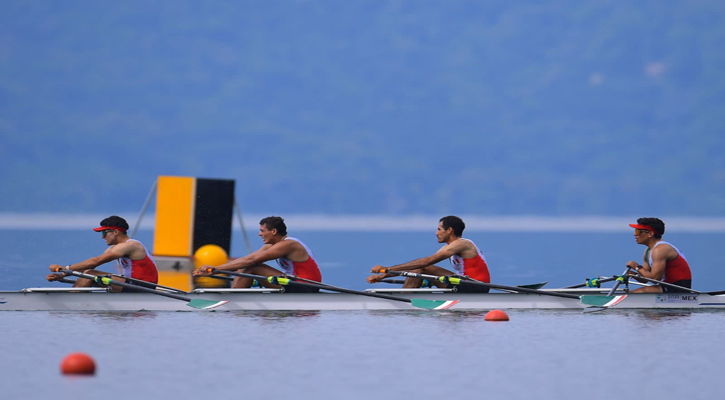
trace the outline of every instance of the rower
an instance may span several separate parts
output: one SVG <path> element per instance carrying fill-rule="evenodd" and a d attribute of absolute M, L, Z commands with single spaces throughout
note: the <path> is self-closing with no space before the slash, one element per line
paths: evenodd
<path fill-rule="evenodd" d="M 321 283 L 322 278 L 318 265 L 312 252 L 301 240 L 287 235 L 287 228 L 283 218 L 276 216 L 270 216 L 261 220 L 259 234 L 263 241 L 263 246 L 245 257 L 237 258 L 219 266 L 212 267 L 208 265 L 201 266 L 193 272 L 194 276 L 209 276 L 212 270 L 222 271 L 226 270 L 262 276 L 293 276 Z M 254 282 L 253 278 L 237 276 L 232 283 L 232 288 L 250 288 Z M 294 285 L 284 287 L 286 292 L 318 292 L 320 288 Z M 266 287 L 275 288 L 282 287 L 265 280 L 258 280 L 259 284 Z M 280 269 L 274 268 L 264 263 L 275 259 Z"/>
<path fill-rule="evenodd" d="M 108 247 L 101 255 L 93 257 L 78 263 L 68 265 L 64 267 L 55 263 L 49 266 L 51 271 L 80 271 L 88 275 L 101 276 L 109 276 L 108 272 L 97 271 L 95 268 L 105 263 L 116 260 L 121 277 L 114 276 L 112 279 L 125 283 L 135 283 L 131 281 L 126 281 L 125 277 L 152 283 L 158 283 L 158 274 L 156 265 L 151 255 L 140 241 L 130 238 L 127 234 L 129 226 L 125 219 L 114 215 L 102 220 L 99 227 L 93 229 L 97 232 L 100 232 Z M 77 287 L 89 287 L 99 285 L 93 280 L 85 278 L 79 278 L 72 286 Z M 62 280 L 66 274 L 60 273 L 52 273 L 47 276 L 48 281 Z M 130 291 L 127 286 L 111 285 L 111 292 Z"/>
<path fill-rule="evenodd" d="M 484 255 L 471 240 L 462 238 L 462 234 L 465 228 L 465 224 L 462 219 L 456 216 L 447 216 L 440 219 L 437 229 L 436 234 L 439 243 L 446 243 L 437 252 L 430 256 L 418 259 L 388 268 L 378 265 L 372 268 L 370 272 L 377 273 L 367 278 L 368 283 L 375 283 L 380 282 L 391 274 L 381 273 L 382 270 L 403 271 L 412 271 L 418 273 L 438 276 L 461 275 L 485 283 L 490 283 L 490 275 Z M 489 287 L 475 285 L 466 285 L 464 280 L 456 287 L 459 292 L 469 292 L 488 293 Z M 422 283 L 421 278 L 408 277 L 402 288 L 420 288 Z M 433 265 L 449 257 L 449 259 L 455 272 Z M 452 287 L 448 283 L 437 281 L 432 281 L 433 284 L 439 287 Z"/>
<path fill-rule="evenodd" d="M 636 279 L 638 275 L 652 280 L 656 280 L 686 288 L 691 288 L 692 276 L 690 267 L 683 253 L 673 245 L 661 239 L 665 231 L 665 225 L 663 221 L 657 218 L 639 218 L 636 224 L 628 224 L 635 229 L 634 236 L 637 243 L 647 246 L 643 256 L 643 265 L 631 260 L 626 265 L 630 270 L 629 274 Z M 645 286 L 631 292 L 635 293 L 685 292 L 686 291 L 669 285 L 657 285 Z M 643 279 L 637 279 L 642 282 L 648 282 Z"/>

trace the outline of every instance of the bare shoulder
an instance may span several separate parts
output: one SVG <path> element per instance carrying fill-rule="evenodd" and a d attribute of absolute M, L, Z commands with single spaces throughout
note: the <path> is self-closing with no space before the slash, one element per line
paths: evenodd
<path fill-rule="evenodd" d="M 288 248 L 286 249 L 295 248 L 300 245 L 297 241 L 293 240 L 288 240 L 284 239 L 268 246 L 273 247 L 277 249 Z"/>
<path fill-rule="evenodd" d="M 476 250 L 476 245 L 471 241 L 467 239 L 461 238 L 457 239 L 459 240 L 455 240 L 447 245 L 451 247 L 451 249 L 455 249 L 457 253 L 459 253 L 468 250 Z"/>
<path fill-rule="evenodd" d="M 263 246 L 260 249 L 249 255 L 246 257 L 251 257 L 257 262 L 263 262 L 271 260 L 282 257 L 287 257 L 289 253 L 294 250 L 289 245 L 281 241 L 271 244 L 267 244 Z"/>
<path fill-rule="evenodd" d="M 140 254 L 142 251 L 145 255 L 146 250 L 142 243 L 136 240 L 127 240 L 127 241 L 113 245 L 107 250 L 111 250 L 115 253 L 124 256 L 129 256 L 133 254 Z"/>
<path fill-rule="evenodd" d="M 677 256 L 677 252 L 673 246 L 668 243 L 661 243 L 654 248 L 652 252 L 653 258 L 660 257 L 673 258 Z"/>
<path fill-rule="evenodd" d="M 137 240 L 127 240 L 126 242 L 118 244 L 121 245 L 126 245 L 130 248 L 137 249 L 145 249 L 144 245 L 139 241 Z"/>
<path fill-rule="evenodd" d="M 467 240 L 458 239 L 454 241 L 443 246 L 439 251 L 439 253 L 449 256 L 455 255 L 459 255 L 463 256 L 463 253 L 467 252 L 471 248 L 475 248 L 471 242 Z"/>
<path fill-rule="evenodd" d="M 473 258 L 478 254 L 478 250 L 474 242 L 468 239 L 461 239 L 456 242 L 461 242 L 461 245 L 459 253 L 463 258 Z"/>
<path fill-rule="evenodd" d="M 283 249 L 289 253 L 290 252 L 305 251 L 306 253 L 305 247 L 304 245 L 296 240 L 281 240 L 281 241 L 275 244 L 275 246 L 279 246 L 280 249 Z"/>

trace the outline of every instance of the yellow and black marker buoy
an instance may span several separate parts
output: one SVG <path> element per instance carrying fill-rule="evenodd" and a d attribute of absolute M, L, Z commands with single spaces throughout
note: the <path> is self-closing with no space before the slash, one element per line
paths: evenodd
<path fill-rule="evenodd" d="M 192 277 L 192 271 L 202 265 L 217 266 L 227 262 L 231 244 L 231 235 L 235 185 L 233 180 L 169 176 L 159 176 L 156 185 L 156 215 L 153 253 L 159 272 L 159 283 L 188 291 L 196 287 L 229 287 L 229 281 L 212 278 L 204 278 L 200 279 Z"/>

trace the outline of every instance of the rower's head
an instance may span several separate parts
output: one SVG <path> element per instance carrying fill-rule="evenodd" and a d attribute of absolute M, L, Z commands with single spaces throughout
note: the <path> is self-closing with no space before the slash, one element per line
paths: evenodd
<path fill-rule="evenodd" d="M 260 220 L 260 228 L 259 235 L 263 240 L 264 244 L 274 243 L 281 238 L 287 235 L 287 228 L 284 222 L 283 218 L 276 216 L 270 216 Z"/>
<path fill-rule="evenodd" d="M 665 231 L 665 225 L 663 221 L 657 218 L 647 217 L 638 218 L 636 224 L 629 224 L 629 226 L 635 229 L 634 235 L 638 243 L 644 242 L 653 237 L 653 238 L 660 239 Z"/>
<path fill-rule="evenodd" d="M 440 219 L 436 233 L 437 238 L 439 243 L 445 243 L 450 241 L 452 235 L 457 238 L 461 237 L 465 228 L 465 224 L 462 219 L 456 216 L 447 216 Z"/>
<path fill-rule="evenodd" d="M 108 245 L 116 244 L 119 243 L 118 239 L 121 238 L 126 237 L 129 226 L 127 222 L 124 218 L 115 215 L 104 219 L 100 222 L 100 226 L 94 229 L 94 231 L 101 232 L 103 238 Z"/>

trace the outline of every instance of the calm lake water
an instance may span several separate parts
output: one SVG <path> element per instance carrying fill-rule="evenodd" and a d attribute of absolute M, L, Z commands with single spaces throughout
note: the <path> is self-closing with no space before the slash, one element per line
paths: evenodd
<path fill-rule="evenodd" d="M 114 399 L 140 398 L 401 399 L 439 399 L 443 398 L 564 399 L 706 398 L 722 394 L 719 384 L 722 347 L 719 335 L 725 319 L 725 312 L 613 311 L 585 314 L 575 311 L 511 311 L 509 322 L 485 322 L 485 312 L 423 311 L 370 312 L 287 312 L 92 313 L 0 312 L 2 365 L 0 398 L 61 399 L 109 398 Z M 59 374 L 59 364 L 68 353 L 82 351 L 94 357 L 98 371 L 94 377 L 70 377 Z"/>
<path fill-rule="evenodd" d="M 112 313 L 0 312 L 0 399 L 170 398 L 371 399 L 439 399 L 444 398 L 563 399 L 706 398 L 720 395 L 720 363 L 723 350 L 719 335 L 725 320 L 725 313 L 713 310 L 692 312 L 611 310 L 585 314 L 580 311 L 509 311 L 509 322 L 485 322 L 485 312 L 415 310 L 388 312 L 254 312 Z M 627 260 L 641 258 L 643 247 L 635 244 L 630 233 L 482 233 L 467 236 L 478 243 L 489 260 L 494 282 L 510 285 L 550 280 L 549 287 L 573 285 L 588 277 L 621 273 Z M 432 253 L 439 247 L 432 233 L 306 232 L 297 234 L 318 254 L 326 282 L 356 289 L 370 288 L 364 281 L 372 264 L 390 265 Z M 49 263 L 72 263 L 103 252 L 105 245 L 93 231 L 0 231 L 0 240 L 5 260 L 0 266 L 0 288 L 6 290 L 51 285 L 43 280 Z M 718 250 L 725 233 L 667 235 L 687 256 L 693 266 L 695 287 L 704 290 L 725 289 L 723 253 Z M 61 375 L 58 367 L 65 356 L 81 350 L 95 358 L 99 370 L 94 377 L 79 378 Z M 245 255 L 242 240 L 235 239 L 232 255 Z M 148 244 L 152 243 L 151 231 L 143 231 L 136 237 Z M 255 248 L 260 242 L 251 234 Z"/>

